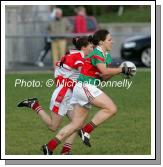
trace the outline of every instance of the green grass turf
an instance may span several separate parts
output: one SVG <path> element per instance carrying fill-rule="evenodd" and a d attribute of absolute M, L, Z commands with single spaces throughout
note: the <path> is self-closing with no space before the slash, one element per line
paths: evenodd
<path fill-rule="evenodd" d="M 111 97 L 118 107 L 118 113 L 112 118 L 106 121 L 93 132 L 91 136 L 91 141 L 92 147 L 89 148 L 82 144 L 81 140 L 78 135 L 73 146 L 72 153 L 76 155 L 116 155 L 146 155 L 150 154 L 151 146 L 151 120 L 151 90 L 150 92 L 151 85 L 151 74 L 149 70 L 145 72 L 137 72 L 136 76 L 132 80 L 132 85 L 130 89 L 122 88 L 114 88 L 108 87 L 103 90 Z M 5 114 L 5 119 L 6 123 L 5 128 L 5 137 L 6 145 L 5 147 L 6 155 L 39 155 L 43 153 L 40 150 L 40 146 L 48 141 L 55 136 L 56 133 L 50 131 L 34 112 L 32 110 L 25 108 L 20 108 L 16 107 L 17 103 L 24 98 L 33 97 L 38 97 L 44 109 L 49 113 L 49 103 L 54 87 L 49 88 L 44 85 L 47 79 L 53 78 L 53 73 L 44 73 L 18 74 L 14 74 L 6 74 L 5 93 L 5 105 L 6 109 Z M 15 80 L 19 78 L 27 81 L 34 80 L 43 81 L 42 87 L 36 88 L 29 88 L 20 86 L 15 87 Z M 94 107 L 89 113 L 89 117 L 87 121 L 88 122 L 98 109 Z M 59 154 L 62 146 L 61 144 L 56 150 L 55 154 Z M 65 117 L 61 127 L 68 123 L 68 119 Z M 122 80 L 122 76 L 118 76 L 112 79 L 115 80 Z"/>
<path fill-rule="evenodd" d="M 150 6 L 145 6 L 147 7 L 135 9 L 131 8 L 124 8 L 124 11 L 122 16 L 118 16 L 117 13 L 118 12 L 111 12 L 107 14 L 107 13 L 100 16 L 98 16 L 96 17 L 98 22 L 105 23 L 133 23 L 138 22 L 143 23 L 150 22 L 151 20 L 151 11 Z"/>

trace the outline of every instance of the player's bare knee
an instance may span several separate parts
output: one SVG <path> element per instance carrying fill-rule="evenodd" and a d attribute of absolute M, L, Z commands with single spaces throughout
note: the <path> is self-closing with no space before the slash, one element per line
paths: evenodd
<path fill-rule="evenodd" d="M 110 110 L 112 114 L 116 114 L 117 112 L 117 106 L 115 105 L 113 105 Z"/>
<path fill-rule="evenodd" d="M 53 127 L 49 127 L 49 129 L 53 132 L 57 131 L 55 130 L 57 129 Z"/>
<path fill-rule="evenodd" d="M 112 115 L 116 114 L 117 112 L 117 106 L 115 105 L 110 105 L 112 106 L 108 106 L 107 109 L 108 113 L 112 113 Z"/>
<path fill-rule="evenodd" d="M 49 125 L 49 129 L 53 131 L 54 132 L 60 127 L 57 125 L 58 126 L 54 125 Z"/>

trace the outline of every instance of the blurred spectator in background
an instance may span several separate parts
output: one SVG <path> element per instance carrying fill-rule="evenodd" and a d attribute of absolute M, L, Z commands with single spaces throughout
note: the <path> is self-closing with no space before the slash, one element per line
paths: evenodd
<path fill-rule="evenodd" d="M 61 35 L 72 32 L 73 28 L 71 24 L 67 19 L 63 17 L 62 12 L 63 11 L 59 8 L 56 8 L 53 10 L 54 14 L 54 18 L 48 26 L 48 32 L 50 36 Z M 51 46 L 53 62 L 54 68 L 56 63 L 64 54 L 65 54 L 67 42 L 66 43 L 66 39 L 60 38 L 52 38 Z"/>
<path fill-rule="evenodd" d="M 36 65 L 40 67 L 43 67 L 44 65 L 43 61 L 46 56 L 49 52 L 50 50 L 51 52 L 51 41 L 52 41 L 50 37 L 46 37 L 45 40 L 45 45 L 43 49 L 42 49 L 38 58 L 36 62 Z"/>
<path fill-rule="evenodd" d="M 74 32 L 77 33 L 87 33 L 87 26 L 86 15 L 86 11 L 84 7 L 83 6 L 79 6 L 79 7 L 75 9 L 75 11 L 77 15 L 75 16 L 74 27 Z"/>
<path fill-rule="evenodd" d="M 40 67 L 43 67 L 44 65 L 44 63 L 43 62 L 46 56 L 51 50 L 51 43 L 52 41 L 50 36 L 45 37 L 45 41 L 44 39 L 45 43 L 44 48 L 42 49 L 38 58 L 35 64 Z M 56 14 L 55 7 L 48 17 L 48 21 L 54 21 Z"/>
<path fill-rule="evenodd" d="M 45 37 L 44 42 L 45 40 L 45 44 L 42 50 L 41 51 L 39 56 L 35 64 L 40 67 L 43 67 L 44 65 L 44 63 L 43 62 L 46 56 L 51 50 L 51 43 L 52 41 L 50 36 L 46 36 L 48 37 Z M 48 17 L 48 21 L 53 21 L 55 17 L 55 7 L 51 13 L 50 13 Z"/>
<path fill-rule="evenodd" d="M 48 18 L 49 18 L 50 21 L 53 21 L 56 16 L 56 8 L 53 8 L 53 9 Z"/>

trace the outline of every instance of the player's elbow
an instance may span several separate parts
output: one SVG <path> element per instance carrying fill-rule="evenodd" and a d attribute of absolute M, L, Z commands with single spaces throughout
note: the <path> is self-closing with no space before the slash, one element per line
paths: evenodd
<path fill-rule="evenodd" d="M 101 70 L 101 74 L 103 78 L 104 77 L 108 75 L 108 71 L 106 70 Z"/>
<path fill-rule="evenodd" d="M 112 77 L 111 75 L 103 75 L 101 76 L 103 81 L 106 81 Z"/>

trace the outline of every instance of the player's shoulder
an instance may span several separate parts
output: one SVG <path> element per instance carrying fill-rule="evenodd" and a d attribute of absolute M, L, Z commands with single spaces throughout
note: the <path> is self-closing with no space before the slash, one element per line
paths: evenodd
<path fill-rule="evenodd" d="M 103 53 L 99 50 L 96 48 L 95 48 L 91 54 L 91 56 L 96 56 L 94 55 L 101 57 L 103 57 Z"/>
<path fill-rule="evenodd" d="M 92 60 L 97 59 L 103 61 L 104 61 L 104 55 L 101 53 L 103 52 L 101 52 L 97 49 L 96 48 L 92 51 L 94 52 L 91 52 L 88 56 L 88 58 L 91 58 Z"/>
<path fill-rule="evenodd" d="M 75 50 L 70 50 L 70 54 L 72 58 L 73 57 L 75 59 L 82 58 L 83 57 L 83 53 L 81 51 Z"/>

